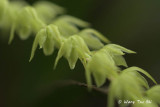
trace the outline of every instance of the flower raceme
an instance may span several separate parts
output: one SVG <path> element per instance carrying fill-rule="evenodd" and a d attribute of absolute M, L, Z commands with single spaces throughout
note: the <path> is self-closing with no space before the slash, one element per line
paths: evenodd
<path fill-rule="evenodd" d="M 135 104 L 131 106 L 135 107 L 139 107 L 143 106 L 152 107 L 156 107 L 160 104 L 159 85 L 154 86 L 150 89 L 146 79 L 140 74 L 143 74 L 150 78 L 155 84 L 156 82 L 147 72 L 140 68 L 136 67 L 128 67 L 128 66 L 123 56 L 127 53 L 132 54 L 136 52 L 125 48 L 119 45 L 111 43 L 108 39 L 99 32 L 91 28 L 89 23 L 69 15 L 64 15 L 65 9 L 59 6 L 49 2 L 43 1 L 35 3 L 32 6 L 23 1 L 14 1 L 10 2 L 7 0 L 0 0 L 0 29 L 10 30 L 9 44 L 13 41 L 15 32 L 21 38 L 19 39 L 25 40 L 32 35 L 35 35 L 35 37 L 32 48 L 30 59 L 29 62 L 33 59 L 36 50 L 38 46 L 43 49 L 43 53 L 47 56 L 52 55 L 55 49 L 59 50 L 55 62 L 54 67 L 55 69 L 60 58 L 64 57 L 68 62 L 71 69 L 74 69 L 78 58 L 84 66 L 86 79 L 89 89 L 93 88 L 92 87 L 92 75 L 97 87 L 102 87 L 106 81 L 107 78 L 110 82 L 108 96 L 108 107 L 114 107 L 114 100 L 124 100 L 126 99 L 131 100 L 135 100 L 150 99 L 154 102 L 148 105 L 144 104 Z M 119 66 L 123 66 L 127 69 L 122 70 Z M 127 105 L 119 104 L 122 106 L 129 106 Z"/>
<path fill-rule="evenodd" d="M 95 81 L 98 87 L 102 86 L 105 82 L 106 78 L 110 78 L 111 79 L 118 75 L 117 72 L 120 71 L 120 68 L 117 67 L 120 65 L 127 67 L 126 61 L 125 60 L 122 55 L 126 55 L 125 54 L 124 52 L 129 53 L 134 53 L 136 52 L 127 49 L 118 45 L 114 44 L 107 44 L 109 45 L 105 45 L 103 48 L 96 52 L 93 52 L 93 54 L 91 58 L 88 62 L 87 67 L 87 71 L 88 73 L 89 71 L 90 76 L 92 72 L 95 79 Z M 92 85 L 91 84 L 91 80 L 89 80 L 89 76 L 88 74 L 88 79 L 86 80 L 88 80 L 88 84 Z"/>

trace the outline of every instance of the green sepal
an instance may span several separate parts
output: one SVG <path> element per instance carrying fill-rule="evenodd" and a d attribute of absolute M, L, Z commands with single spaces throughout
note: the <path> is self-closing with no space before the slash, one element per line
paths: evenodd
<path fill-rule="evenodd" d="M 69 38 L 64 40 L 64 44 L 63 42 L 57 56 L 54 67 L 55 68 L 60 58 L 63 56 L 68 60 L 71 70 L 72 68 L 73 70 L 78 59 L 79 58 L 82 62 L 84 58 L 84 62 L 85 60 L 86 62 L 87 54 L 90 54 L 90 52 L 87 46 L 82 38 L 76 35 L 74 35 L 70 37 Z"/>
<path fill-rule="evenodd" d="M 155 80 L 149 73 L 142 69 L 138 67 L 131 67 L 126 69 L 122 72 L 125 72 L 134 71 L 132 72 L 137 71 L 144 74 L 145 75 L 150 79 L 156 84 L 158 83 L 155 81 Z"/>
<path fill-rule="evenodd" d="M 45 42 L 47 37 L 46 33 L 46 29 L 41 29 L 37 34 L 33 43 L 31 54 L 29 62 L 30 61 L 33 59 L 33 58 L 36 50 L 39 44 L 41 49 L 42 48 Z"/>
<path fill-rule="evenodd" d="M 105 43 L 110 43 L 110 40 L 106 38 L 106 37 L 96 30 L 94 29 L 88 28 L 83 30 L 78 34 L 83 35 L 87 35 L 85 36 L 89 35 L 93 37 L 91 38 L 97 38 Z"/>
<path fill-rule="evenodd" d="M 118 67 L 116 66 L 114 61 L 110 55 L 109 53 L 104 53 L 103 51 L 99 51 L 94 54 L 92 56 L 88 62 L 87 64 L 87 68 L 86 66 L 88 72 L 91 72 L 91 74 L 93 73 L 95 78 L 96 84 L 99 87 L 103 85 L 105 81 L 104 80 L 108 78 L 109 79 L 113 78 L 117 76 L 117 71 L 119 71 Z"/>

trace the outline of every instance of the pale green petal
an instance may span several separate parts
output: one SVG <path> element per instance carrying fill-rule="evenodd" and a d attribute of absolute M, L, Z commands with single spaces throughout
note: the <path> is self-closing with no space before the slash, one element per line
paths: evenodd
<path fill-rule="evenodd" d="M 39 36 L 37 34 L 33 43 L 31 54 L 29 61 L 30 62 L 33 58 L 36 50 L 38 46 L 39 38 Z"/>
<path fill-rule="evenodd" d="M 56 48 L 60 48 L 61 44 L 63 40 L 63 38 L 60 33 L 58 27 L 54 25 L 50 25 L 51 29 L 51 33 L 53 36 L 53 37 L 55 44 Z"/>
<path fill-rule="evenodd" d="M 107 101 L 107 107 L 114 107 L 115 101 L 115 88 L 116 90 L 118 86 L 116 85 L 118 85 L 117 82 L 118 81 L 113 81 L 109 86 L 109 91 Z"/>
<path fill-rule="evenodd" d="M 17 32 L 21 40 L 24 40 L 29 39 L 27 38 L 31 35 L 32 31 L 30 27 L 31 26 L 22 26 L 24 27 L 19 27 L 17 30 Z"/>
<path fill-rule="evenodd" d="M 77 35 L 74 35 L 70 38 L 73 40 L 73 44 L 74 46 L 77 45 L 77 49 L 78 47 L 81 51 L 82 52 L 84 53 L 82 54 L 89 53 L 90 53 L 90 51 L 87 45 L 81 37 Z"/>
<path fill-rule="evenodd" d="M 46 29 L 43 29 L 38 32 L 38 37 L 39 35 L 38 41 L 40 48 L 42 48 L 47 38 L 47 36 Z"/>
<path fill-rule="evenodd" d="M 102 86 L 105 82 L 106 80 L 106 76 L 105 75 L 98 72 L 93 72 L 93 76 L 97 86 L 98 87 Z"/>
<path fill-rule="evenodd" d="M 137 53 L 133 51 L 123 47 L 119 45 L 113 44 L 109 44 L 111 47 L 119 49 L 124 52 L 129 53 Z"/>
<path fill-rule="evenodd" d="M 124 65 L 122 66 L 128 67 L 128 66 L 123 56 L 117 55 L 113 55 L 113 60 L 115 61 L 116 65 L 119 65 L 117 66 L 122 65 Z"/>
<path fill-rule="evenodd" d="M 111 53 L 109 54 L 116 55 L 125 55 L 125 53 L 124 53 L 119 49 L 111 46 L 111 45 L 107 45 L 102 48 L 103 49 L 107 51 Z"/>
<path fill-rule="evenodd" d="M 58 53 L 58 55 L 55 62 L 55 66 L 54 66 L 55 68 L 57 64 L 59 59 L 63 56 L 68 60 L 71 70 L 72 69 L 74 68 L 76 63 L 78 59 L 79 58 L 82 62 L 82 63 L 86 62 L 88 56 L 86 55 L 90 53 L 90 52 L 87 46 L 82 38 L 76 35 L 75 35 L 73 36 L 72 36 L 66 39 L 62 45 Z"/>
<path fill-rule="evenodd" d="M 75 67 L 75 65 L 78 59 L 78 54 L 75 48 L 76 47 L 72 48 L 71 54 L 68 59 L 69 64 L 71 69 L 74 69 Z"/>
<path fill-rule="evenodd" d="M 90 73 L 100 74 L 98 75 L 103 77 L 99 77 L 96 79 L 102 79 L 102 80 L 96 80 L 98 84 L 98 86 L 101 86 L 104 82 L 105 81 L 101 81 L 104 80 L 104 76 L 106 78 L 112 78 L 118 75 L 117 74 L 118 69 L 113 60 L 109 54 L 108 55 L 102 51 L 97 51 L 99 52 L 96 52 L 88 62 L 86 69 L 87 67 L 87 71 L 92 72 Z"/>
<path fill-rule="evenodd" d="M 36 33 L 37 32 L 42 28 L 45 27 L 45 23 L 41 21 L 36 11 L 33 7 L 27 6 L 21 10 L 19 14 L 18 19 L 20 21 L 18 21 L 21 26 L 29 26 L 33 29 L 31 30 Z"/>
<path fill-rule="evenodd" d="M 147 81 L 142 75 L 137 72 L 137 76 L 136 74 L 137 80 L 139 81 L 139 85 L 140 84 L 146 88 L 149 89 L 149 85 Z"/>
<path fill-rule="evenodd" d="M 65 40 L 63 44 L 62 44 L 60 48 L 57 56 L 56 59 L 54 66 L 55 69 L 56 67 L 58 62 L 61 57 L 63 56 L 67 58 L 70 57 L 70 54 L 72 50 L 72 43 L 70 39 L 66 39 L 68 40 Z"/>
<path fill-rule="evenodd" d="M 45 31 L 46 35 L 46 39 L 43 46 L 43 51 L 45 55 L 51 55 L 53 53 L 54 49 L 54 36 L 57 36 L 55 35 L 54 34 L 52 30 L 51 26 L 47 26 L 46 29 L 46 33 Z"/>
<path fill-rule="evenodd" d="M 47 37 L 47 38 L 43 46 L 43 51 L 46 56 L 47 54 L 47 56 L 52 54 L 54 50 L 54 44 L 53 40 Z"/>
<path fill-rule="evenodd" d="M 13 24 L 11 28 L 10 35 L 9 39 L 8 44 L 12 44 L 10 43 L 12 42 L 14 38 L 15 28 L 15 24 Z"/>
<path fill-rule="evenodd" d="M 72 25 L 73 24 L 70 24 L 66 22 L 63 20 L 59 20 L 61 19 L 58 20 L 52 23 L 57 26 L 59 30 L 62 35 L 62 36 L 67 37 L 72 36 L 74 34 L 78 33 L 79 31 L 77 27 Z"/>
<path fill-rule="evenodd" d="M 41 29 L 37 34 L 33 43 L 31 54 L 29 62 L 30 61 L 33 59 L 36 49 L 39 43 L 40 47 L 41 48 L 42 48 L 44 43 L 45 42 L 47 37 L 46 32 L 46 30 L 45 29 Z"/>
<path fill-rule="evenodd" d="M 84 40 L 88 46 L 89 48 L 94 49 L 99 49 L 103 47 L 104 46 L 102 42 L 97 38 L 90 34 L 89 35 L 85 34 L 81 34 L 83 33 L 79 34 Z"/>
<path fill-rule="evenodd" d="M 81 36 L 81 34 L 84 35 L 82 34 L 87 35 L 93 35 L 102 41 L 106 43 L 110 43 L 110 41 L 104 36 L 99 32 L 93 29 L 88 28 L 86 29 L 81 31 L 80 34 Z"/>
<path fill-rule="evenodd" d="M 124 58 L 123 59 L 123 55 L 125 55 L 125 53 L 123 52 L 130 53 L 134 53 L 134 52 L 121 46 L 113 44 L 109 44 L 105 46 L 101 49 L 101 50 L 105 52 L 110 54 L 110 55 L 113 59 L 116 64 L 116 65 L 120 66 L 118 65 L 122 65 L 126 67 L 127 67 L 127 64 Z"/>
<path fill-rule="evenodd" d="M 138 67 L 131 67 L 126 69 L 122 72 L 135 71 L 137 71 L 142 73 L 152 80 L 156 85 L 157 83 L 154 79 L 149 73 L 142 69 Z"/>

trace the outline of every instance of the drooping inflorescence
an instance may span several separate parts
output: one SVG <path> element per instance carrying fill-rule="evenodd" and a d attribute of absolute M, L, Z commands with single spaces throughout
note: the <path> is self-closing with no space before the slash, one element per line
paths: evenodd
<path fill-rule="evenodd" d="M 124 99 L 133 100 L 144 100 L 149 99 L 153 100 L 152 104 L 145 105 L 145 103 L 132 105 L 134 107 L 158 107 L 158 104 L 160 104 L 160 94 L 159 96 L 160 88 L 159 84 L 149 89 L 148 81 L 140 74 L 142 73 L 148 77 L 156 84 L 157 84 L 155 80 L 148 73 L 142 69 L 137 67 L 128 67 L 128 66 L 123 56 L 127 53 L 131 54 L 135 52 L 125 48 L 119 45 L 113 44 L 104 36 L 99 32 L 91 28 L 89 23 L 69 15 L 64 15 L 65 9 L 59 6 L 49 2 L 43 1 L 36 3 L 32 6 L 23 1 L 17 1 L 11 2 L 7 0 L 0 0 L 0 29 L 10 30 L 9 44 L 13 41 L 15 32 L 20 38 L 20 39 L 25 40 L 31 35 L 35 35 L 35 39 L 33 43 L 31 54 L 30 61 L 34 58 L 35 52 L 37 48 L 43 49 L 43 53 L 47 56 L 52 55 L 55 49 L 59 50 L 57 57 L 55 61 L 54 69 L 58 63 L 59 59 L 63 57 L 67 59 L 68 62 L 71 69 L 74 69 L 77 61 L 79 59 L 83 65 L 85 69 L 86 80 L 88 85 L 88 89 L 92 87 L 92 75 L 97 87 L 101 87 L 105 83 L 107 78 L 110 81 L 108 97 L 108 107 L 114 107 L 114 100 L 126 100 Z M 119 66 L 123 66 L 127 69 L 121 70 Z M 124 106 L 122 103 L 120 106 Z"/>

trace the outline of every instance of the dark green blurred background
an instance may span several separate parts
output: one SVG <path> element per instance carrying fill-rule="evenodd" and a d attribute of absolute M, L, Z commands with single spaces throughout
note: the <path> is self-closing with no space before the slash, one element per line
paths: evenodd
<path fill-rule="evenodd" d="M 101 93 L 94 91 L 90 93 L 85 87 L 75 86 L 64 86 L 64 87 L 57 85 L 57 81 L 62 80 L 74 80 L 82 82 L 85 82 L 84 70 L 80 62 L 77 63 L 77 67 L 72 71 L 70 70 L 66 60 L 65 59 L 61 59 L 56 70 L 54 71 L 52 70 L 57 51 L 51 56 L 47 57 L 43 55 L 42 50 L 37 50 L 34 58 L 31 63 L 28 62 L 32 45 L 33 39 L 32 37 L 25 41 L 23 41 L 16 37 L 11 45 L 7 44 L 8 40 L 1 39 L 0 42 L 0 107 L 106 107 L 106 96 Z M 138 66 L 146 70 L 160 83 L 160 70 L 159 72 L 160 64 L 160 0 L 49 0 L 64 7 L 65 7 L 70 15 L 78 17 L 91 23 L 93 28 L 98 30 L 109 38 L 112 42 L 116 43 L 133 50 L 137 52 L 137 55 L 127 55 L 126 58 L 129 66 Z M 26 0 L 31 4 L 39 0 Z"/>

